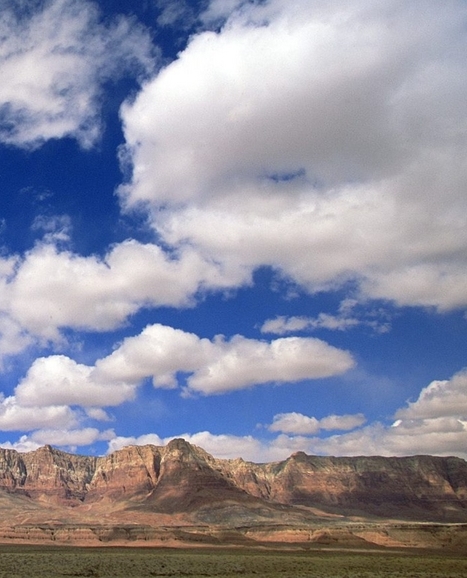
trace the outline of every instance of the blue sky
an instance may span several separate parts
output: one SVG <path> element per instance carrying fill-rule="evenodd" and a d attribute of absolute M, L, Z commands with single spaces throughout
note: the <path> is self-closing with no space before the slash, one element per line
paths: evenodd
<path fill-rule="evenodd" d="M 26 452 L 47 443 L 71 451 L 98 455 L 131 444 L 163 444 L 180 435 L 220 457 L 265 461 L 282 459 L 299 449 L 311 454 L 467 455 L 467 194 L 467 8 L 464 1 L 327 0 L 234 0 L 174 1 L 0 0 L 0 445 Z"/>

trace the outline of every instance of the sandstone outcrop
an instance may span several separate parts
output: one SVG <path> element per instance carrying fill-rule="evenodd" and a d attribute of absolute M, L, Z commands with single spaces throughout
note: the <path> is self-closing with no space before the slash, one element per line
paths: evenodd
<path fill-rule="evenodd" d="M 309 456 L 300 451 L 281 462 L 257 464 L 240 460 L 221 460 L 178 438 L 165 446 L 131 446 L 102 457 L 78 456 L 46 446 L 28 454 L 0 448 L 0 538 L 43 539 L 70 541 L 92 536 L 95 541 L 105 541 L 105 536 L 128 536 L 129 540 L 159 536 L 163 528 L 180 528 L 197 527 L 197 539 L 216 541 L 226 532 L 240 542 L 253 539 L 293 541 L 307 535 L 307 540 L 318 543 L 336 540 L 357 544 L 374 536 L 373 543 L 400 542 L 381 528 L 367 529 L 350 525 L 363 521 L 367 524 L 402 524 L 401 535 L 408 536 L 407 523 L 462 524 L 464 535 L 467 527 L 467 462 L 455 457 L 416 456 L 400 458 L 362 457 L 345 458 Z M 439 530 L 435 541 L 444 533 Z"/>
<path fill-rule="evenodd" d="M 283 462 L 261 466 L 255 470 L 257 495 L 283 504 L 321 507 L 337 513 L 364 513 L 383 517 L 447 521 L 452 520 L 465 521 L 467 517 L 467 465 L 465 461 L 454 457 L 415 456 L 398 458 L 368 457 L 327 457 L 309 456 L 299 451 Z M 245 489 L 251 486 L 251 479 L 246 479 Z M 245 479 L 243 474 L 238 482 L 241 487 Z"/>

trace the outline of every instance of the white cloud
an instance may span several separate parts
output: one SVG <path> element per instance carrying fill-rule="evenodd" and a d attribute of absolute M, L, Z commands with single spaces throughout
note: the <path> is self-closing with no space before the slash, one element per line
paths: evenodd
<path fill-rule="evenodd" d="M 276 318 L 266 320 L 261 327 L 261 332 L 282 335 L 299 331 L 321 329 L 345 331 L 354 327 L 362 325 L 371 328 L 375 331 L 383 333 L 389 330 L 389 325 L 387 319 L 384 319 L 383 311 L 373 311 L 367 307 L 363 313 L 354 310 L 358 303 L 352 299 L 346 299 L 340 304 L 338 314 L 334 315 L 326 313 L 320 313 L 317 317 L 293 316 L 289 317 L 283 316 L 277 316 Z"/>
<path fill-rule="evenodd" d="M 32 337 L 23 329 L 19 323 L 9 317 L 8 315 L 0 313 L 0 369 L 3 365 L 3 360 L 5 357 L 14 355 L 20 353 L 33 343 Z"/>
<path fill-rule="evenodd" d="M 130 445 L 141 445 L 152 444 L 158 446 L 164 446 L 174 438 L 182 438 L 190 443 L 200 447 L 215 457 L 223 459 L 234 459 L 241 458 L 245 460 L 257 462 L 281 460 L 286 458 L 296 450 L 296 441 L 290 438 L 287 444 L 285 437 L 280 436 L 271 444 L 257 439 L 252 436 L 237 436 L 225 434 L 212 434 L 208 430 L 191 434 L 186 433 L 179 435 L 161 438 L 156 434 L 149 434 L 138 437 L 116 437 L 109 442 L 108 449 L 109 453 Z"/>
<path fill-rule="evenodd" d="M 87 416 L 91 419 L 98 421 L 112 421 L 112 418 L 108 415 L 106 411 L 101 408 L 97 407 L 92 407 L 88 408 L 85 408 L 85 412 Z"/>
<path fill-rule="evenodd" d="M 436 307 L 442 311 L 462 307 L 467 304 L 465 288 L 467 281 L 466 263 L 458 260 L 453 257 L 452 262 L 438 263 L 416 264 L 387 272 L 383 272 L 376 274 L 364 282 L 363 287 L 366 292 L 375 298 L 391 299 L 402 305 L 414 306 L 421 305 L 429 307 Z M 453 252 L 464 249 L 464 239 L 462 234 L 456 247 L 453 246 Z M 451 231 L 446 230 L 447 237 L 457 234 L 455 229 Z"/>
<path fill-rule="evenodd" d="M 127 338 L 112 354 L 96 363 L 95 378 L 104 381 L 114 380 L 136 383 L 152 375 L 155 387 L 174 387 L 177 383 L 176 372 L 191 373 L 187 380 L 187 392 L 199 392 L 207 395 L 226 392 L 268 382 L 283 383 L 331 376 L 343 373 L 352 367 L 354 363 L 350 354 L 317 339 L 292 337 L 279 339 L 269 342 L 250 339 L 238 335 L 227 341 L 224 337 L 218 336 L 213 340 L 201 339 L 194 334 L 157 324 L 146 327 L 139 336 Z"/>
<path fill-rule="evenodd" d="M 448 380 L 434 381 L 422 390 L 417 400 L 398 410 L 395 415 L 396 420 L 390 428 L 378 422 L 354 431 L 321 439 L 310 439 L 308 446 L 313 452 L 341 455 L 373 454 L 386 455 L 406 455 L 419 454 L 456 455 L 467 460 L 467 371 L 463 370 Z"/>
<path fill-rule="evenodd" d="M 267 428 L 271 431 L 297 435 L 312 435 L 316 434 L 321 430 L 349 430 L 354 429 L 362 425 L 366 420 L 363 414 L 347 415 L 331 415 L 318 420 L 314 417 L 307 416 L 296 412 L 278 414 L 274 416 L 272 424 Z"/>
<path fill-rule="evenodd" d="M 192 372 L 199 366 L 206 364 L 213 344 L 207 339 L 201 339 L 194 334 L 170 327 L 157 324 L 146 327 L 139 336 L 126 338 L 118 348 L 109 356 L 96 362 L 96 374 L 99 378 L 110 382 L 123 380 L 132 383 L 137 383 L 147 377 L 152 376 L 155 387 L 177 387 L 176 373 L 180 371 L 185 372 Z"/>
<path fill-rule="evenodd" d="M 314 417 L 310 417 L 296 412 L 292 412 L 288 413 L 283 413 L 275 415 L 272 423 L 268 428 L 270 431 L 277 432 L 291 433 L 305 435 L 310 435 L 318 433 L 320 429 L 319 420 Z"/>
<path fill-rule="evenodd" d="M 117 436 L 110 440 L 108 446 L 108 452 L 110 453 L 122 449 L 123 447 L 135 445 L 141 446 L 142 445 L 149 445 L 162 446 L 166 444 L 157 434 L 146 434 L 138 437 L 130 436 L 127 437 L 123 436 Z"/>
<path fill-rule="evenodd" d="M 0 357 L 19 353 L 37 340 L 61 340 L 63 328 L 112 331 L 142 307 L 185 307 L 193 304 L 199 292 L 229 288 L 250 282 L 253 269 L 268 264 L 311 291 L 337 288 L 349 279 L 357 281 L 362 298 L 392 299 L 399 304 L 453 308 L 467 305 L 467 151 L 466 126 L 467 50 L 465 2 L 422 0 L 422 8 L 392 0 L 377 2 L 366 0 L 272 0 L 260 3 L 237 0 L 215 0 L 203 17 L 205 22 L 228 20 L 220 31 L 197 34 L 178 59 L 145 84 L 137 98 L 122 108 L 128 159 L 132 165 L 131 181 L 119 189 L 124 209 L 146 203 L 157 233 L 172 251 L 129 241 L 113 246 L 103 258 L 80 256 L 51 244 L 68 240 L 67 218 L 37 219 L 33 226 L 45 234 L 44 240 L 21 258 L 0 259 Z M 91 368 L 62 355 L 36 359 L 12 396 L 0 401 L 0 430 L 50 431 L 62 439 L 91 439 L 97 429 L 82 427 L 85 419 L 108 420 L 104 407 L 130 399 L 141 381 L 151 376 L 156 387 L 186 386 L 185 393 L 215 394 L 269 382 L 281 383 L 340 374 L 353 366 L 352 355 L 317 339 L 293 338 L 260 341 L 241 337 L 208 339 L 156 324 L 119 345 L 114 352 Z M 49 0 L 41 10 L 20 22 L 6 9 L 0 19 L 0 141 L 31 148 L 50 138 L 75 137 L 85 148 L 95 142 L 99 131 L 99 85 L 125 67 L 149 66 L 147 37 L 125 19 L 99 25 L 93 4 L 71 0 Z M 271 427 L 288 434 L 271 441 L 202 432 L 189 435 L 228 455 L 241 450 L 247 455 L 281 456 L 295 449 L 335 453 L 464 453 L 467 406 L 465 371 L 448 380 L 433 382 L 395 415 L 398 425 L 371 424 L 361 429 L 358 416 L 329 416 L 321 420 L 295 413 L 277 415 Z M 278 334 L 315 329 L 342 329 L 373 322 L 348 309 L 315 317 L 281 317 L 265 322 L 263 330 Z M 330 430 L 358 427 L 350 433 L 310 438 L 313 432 Z M 178 18 L 170 4 L 165 21 Z M 22 445 L 37 443 L 30 439 L 19 440 Z"/>
<path fill-rule="evenodd" d="M 213 357 L 206 366 L 200 367 L 188 381 L 189 388 L 206 394 L 222 392 L 268 382 L 282 383 L 326 377 L 343 373 L 355 365 L 349 352 L 337 349 L 319 339 L 293 337 L 274 340 L 270 343 L 247 339 L 236 335 L 230 342 L 215 341 L 216 350 Z"/>
<path fill-rule="evenodd" d="M 14 396 L 9 396 L 1 400 L 0 405 L 0 431 L 30 431 L 42 428 L 70 428 L 75 427 L 78 423 L 78 418 L 77 414 L 65 405 L 51 405 L 38 407 L 32 406 L 20 406 Z"/>
<path fill-rule="evenodd" d="M 114 383 L 110 384 L 95 382 L 92 378 L 92 368 L 78 363 L 67 357 L 60 355 L 55 355 L 45 358 L 39 358 L 35 360 L 24 378 L 17 386 L 13 395 L 0 400 L 0 431 L 15 431 L 32 432 L 26 437 L 21 438 L 19 447 L 33 449 L 37 445 L 50 444 L 73 447 L 83 445 L 89 445 L 99 440 L 108 440 L 115 436 L 113 430 L 100 431 L 96 428 L 82 427 L 87 420 L 109 421 L 110 419 L 101 406 L 119 405 L 134 398 L 135 385 L 124 383 Z"/>
<path fill-rule="evenodd" d="M 32 226 L 32 231 L 43 231 L 44 235 L 43 240 L 48 243 L 56 243 L 67 242 L 70 240 L 71 224 L 71 218 L 67 215 L 58 215 L 50 216 L 38 215 L 34 220 Z"/>
<path fill-rule="evenodd" d="M 31 441 L 40 445 L 47 444 L 57 446 L 87 446 L 99 441 L 110 441 L 116 436 L 113 430 L 107 430 L 102 432 L 95 428 L 86 428 L 82 429 L 62 430 L 39 430 L 32 433 L 30 437 Z"/>
<path fill-rule="evenodd" d="M 359 413 L 360 414 L 336 415 L 330 415 L 323 418 L 319 421 L 321 429 L 326 430 L 350 430 L 360 426 L 365 423 L 366 419 L 363 414 Z"/>
<path fill-rule="evenodd" d="M 215 435 L 207 431 L 190 434 L 184 434 L 175 437 L 181 437 L 187 440 L 188 442 L 203 448 L 209 453 L 217 457 L 224 459 L 235 459 L 241 457 L 247 460 L 254 458 L 261 454 L 265 447 L 260 441 L 251 436 L 238 436 L 222 434 Z"/>
<path fill-rule="evenodd" d="M 79 363 L 61 354 L 52 356 L 39 358 L 34 361 L 25 377 L 18 385 L 15 390 L 15 396 L 18 403 L 24 407 L 37 407 L 78 405 L 84 407 L 116 406 L 134 398 L 135 390 L 134 385 L 122 381 L 110 384 L 95 381 L 92 376 L 93 368 Z"/>
<path fill-rule="evenodd" d="M 98 441 L 108 441 L 115 437 L 113 430 L 108 430 L 101 432 L 94 428 L 85 428 L 83 429 L 76 429 L 62 430 L 50 429 L 38 430 L 29 435 L 24 435 L 16 442 L 1 442 L 0 447 L 15 450 L 19 452 L 26 452 L 33 451 L 46 444 L 61 447 L 66 447 L 73 451 L 79 446 L 87 446 Z"/>
<path fill-rule="evenodd" d="M 449 431 L 436 431 L 432 426 L 421 423 L 408 428 L 389 428 L 381 424 L 376 423 L 360 430 L 356 430 L 347 434 L 337 435 L 322 439 L 313 439 L 309 438 L 307 446 L 312 453 L 316 453 L 332 455 L 374 455 L 393 456 L 416 455 L 455 455 L 467 460 L 466 444 L 467 440 L 467 432 L 465 428 L 461 429 L 458 424 Z"/>
<path fill-rule="evenodd" d="M 102 259 L 95 256 L 84 257 L 67 251 L 59 251 L 55 245 L 41 242 L 25 255 L 23 259 L 12 259 L 5 263 L 4 272 L 0 269 L 0 312 L 4 311 L 12 327 L 18 326 L 16 341 L 20 342 L 21 332 L 48 340 L 60 340 L 60 329 L 68 327 L 98 331 L 112 330 L 123 324 L 129 316 L 144 306 L 166 306 L 185 307 L 191 304 L 196 293 L 205 289 L 221 289 L 246 281 L 243 272 L 237 277 L 232 277 L 216 264 L 205 260 L 188 246 L 171 257 L 155 244 L 143 244 L 131 240 L 115 245 Z"/>
<path fill-rule="evenodd" d="M 273 319 L 269 319 L 264 322 L 261 327 L 261 333 L 268 333 L 280 335 L 302 331 L 309 328 L 310 326 L 311 319 L 303 316 L 293 316 L 289 317 L 283 316 L 277 316 Z"/>
<path fill-rule="evenodd" d="M 140 335 L 126 339 L 108 356 L 97 361 L 94 367 L 81 364 L 64 355 L 53 355 L 36 359 L 15 389 L 14 395 L 0 400 L 0 431 L 32 431 L 28 441 L 70 446 L 89 445 L 83 440 L 111 439 L 106 437 L 111 430 L 99 433 L 99 429 L 82 427 L 87 420 L 110 421 L 103 407 L 118 406 L 134 399 L 137 388 L 145 378 L 151 377 L 155 387 L 178 387 L 178 372 L 187 373 L 185 393 L 198 392 L 207 395 L 221 393 L 270 382 L 279 383 L 324 377 L 341 373 L 353 366 L 353 359 L 349 353 L 335 348 L 317 339 L 305 338 L 284 338 L 270 342 L 247 339 L 238 335 L 227 341 L 221 335 L 211 340 L 163 325 L 150 325 Z"/>
<path fill-rule="evenodd" d="M 254 436 L 238 436 L 227 434 L 213 434 L 207 431 L 190 434 L 186 433 L 161 439 L 157 434 L 148 434 L 139 438 L 129 437 L 116 437 L 109 442 L 108 451 L 112 452 L 128 445 L 142 445 L 151 444 L 159 446 L 166 445 L 171 439 L 181 437 L 193 444 L 197 445 L 216 457 L 226 459 L 235 459 L 240 457 L 246 460 L 256 462 L 267 462 L 283 460 L 299 450 L 311 455 L 357 456 L 364 455 L 398 456 L 413 455 L 456 455 L 467 460 L 466 444 L 467 440 L 467 430 L 424 433 L 416 431 L 396 433 L 381 424 L 376 423 L 361 429 L 325 438 L 311 437 L 304 435 L 289 435 L 281 434 L 271 440 L 255 438 Z"/>
<path fill-rule="evenodd" d="M 41 444 L 37 442 L 31 440 L 27 435 L 22 435 L 20 439 L 15 442 L 8 441 L 0 442 L 0 447 L 7 449 L 15 450 L 19 452 L 28 452 L 33 451 L 41 447 Z"/>
<path fill-rule="evenodd" d="M 424 0 L 422 8 L 392 0 L 377 3 L 366 0 L 339 1 L 273 0 L 263 3 L 215 2 L 209 18 L 225 17 L 227 10 L 235 10 L 220 33 L 206 32 L 194 36 L 187 48 L 121 110 L 133 173 L 131 182 L 120 189 L 122 202 L 127 208 L 144 202 L 153 212 L 154 225 L 165 241 L 177 247 L 186 242 L 234 272 L 269 264 L 311 291 L 333 288 L 350 279 L 357 280 L 364 296 L 391 299 L 400 304 L 434 306 L 447 309 L 467 305 L 467 209 L 464 191 L 467 181 L 467 154 L 465 94 L 467 87 L 467 40 L 464 33 L 467 8 L 460 0 L 441 5 L 434 0 Z"/>
<path fill-rule="evenodd" d="M 185 0 L 156 0 L 156 4 L 160 11 L 157 21 L 159 26 L 164 26 L 182 28 L 188 28 L 194 25 L 197 19 L 197 14 L 193 6 L 192 6 Z"/>
<path fill-rule="evenodd" d="M 245 0 L 211 0 L 205 11 L 201 14 L 201 18 L 206 24 L 219 23 L 223 24 L 234 12 L 246 4 Z"/>
<path fill-rule="evenodd" d="M 70 136 L 77 138 L 82 146 L 90 147 L 100 133 L 99 106 L 100 84 L 133 68 L 138 73 L 151 66 L 149 37 L 131 21 L 121 18 L 105 24 L 99 23 L 96 5 L 84 0 L 52 0 L 41 4 L 41 8 L 31 11 L 30 15 L 17 18 L 12 10 L 4 6 L 0 19 L 0 141 L 19 146 L 36 146 L 49 139 Z"/>
<path fill-rule="evenodd" d="M 396 418 L 404 420 L 416 420 L 455 416 L 467 419 L 467 368 L 455 374 L 450 380 L 435 380 L 422 390 L 417 400 L 413 402 L 409 402 L 406 408 L 400 409 L 396 414 Z"/>
<path fill-rule="evenodd" d="M 434 382 L 422 390 L 418 400 L 397 412 L 398 418 L 391 427 L 377 422 L 361 427 L 365 420 L 364 415 L 331 415 L 319 420 L 294 412 L 276 415 L 269 429 L 274 432 L 282 432 L 276 438 L 262 439 L 249 435 L 213 434 L 208 431 L 185 433 L 163 438 L 153 433 L 135 437 L 117 436 L 113 430 L 100 431 L 96 428 L 78 428 L 80 417 L 65 406 L 31 407 L 21 407 L 14 397 L 3 399 L 0 408 L 0 429 L 10 431 L 27 429 L 33 432 L 29 435 L 21 437 L 18 442 L 6 442 L 1 445 L 27 451 L 45 443 L 66 446 L 88 445 L 99 440 L 109 440 L 109 451 L 114 451 L 128 445 L 141 445 L 150 444 L 162 446 L 175 437 L 182 437 L 217 457 L 232 459 L 239 457 L 258 462 L 281 460 L 298 451 L 304 451 L 309 454 L 332 455 L 371 455 L 398 456 L 419 454 L 442 455 L 456 455 L 467 460 L 467 419 L 463 400 L 457 407 L 449 402 L 445 405 L 439 400 L 446 400 L 450 390 L 455 398 L 465 389 L 465 370 L 443 382 Z M 318 431 L 351 430 L 344 433 L 317 436 Z M 434 406 L 433 399 L 441 402 Z"/>
<path fill-rule="evenodd" d="M 235 436 L 227 434 L 214 434 L 205 431 L 192 434 L 183 434 L 163 439 L 152 434 L 138 438 L 116 438 L 110 442 L 108 450 L 112 451 L 124 445 L 152 443 L 156 445 L 164 445 L 174 437 L 183 437 L 217 457 L 228 458 L 242 457 L 251 461 L 262 462 L 285 459 L 295 451 L 304 451 L 309 454 L 346 456 L 369 455 L 398 456 L 423 454 L 432 455 L 455 455 L 467 460 L 467 407 L 464 394 L 467 390 L 466 373 L 464 369 L 449 380 L 433 382 L 422 390 L 417 401 L 409 404 L 396 413 L 397 420 L 390 426 L 377 422 L 361 427 L 365 421 L 364 415 L 330 415 L 320 420 L 295 412 L 276 415 L 268 430 L 283 433 L 272 439 L 262 439 L 251 436 Z M 317 436 L 318 431 L 351 430 L 344 433 Z"/>

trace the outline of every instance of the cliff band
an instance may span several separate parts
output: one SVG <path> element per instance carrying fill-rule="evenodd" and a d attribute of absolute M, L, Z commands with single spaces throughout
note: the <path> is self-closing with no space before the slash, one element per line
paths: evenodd
<path fill-rule="evenodd" d="M 130 446 L 104 457 L 78 456 L 45 446 L 29 453 L 19 453 L 13 450 L 0 449 L 0 491 L 22 495 L 34 499 L 47 499 L 72 506 L 99 501 L 105 498 L 109 501 L 131 500 L 136 504 L 146 504 L 154 511 L 170 513 L 194 511 L 206 505 L 213 506 L 231 500 L 246 504 L 314 507 L 342 514 L 357 513 L 375 516 L 444 521 L 467 521 L 467 463 L 460 458 L 448 457 L 419 456 L 396 458 L 372 457 L 318 457 L 299 452 L 284 461 L 265 464 L 256 464 L 239 459 L 233 460 L 216 459 L 203 450 L 180 439 L 175 439 L 166 446 Z"/>

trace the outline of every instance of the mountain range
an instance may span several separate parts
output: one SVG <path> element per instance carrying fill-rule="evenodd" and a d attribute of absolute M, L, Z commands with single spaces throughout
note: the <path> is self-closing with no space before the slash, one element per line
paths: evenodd
<path fill-rule="evenodd" d="M 193 544 L 344 544 L 348 546 L 374 545 L 460 548 L 467 538 L 467 463 L 460 458 L 425 456 L 395 457 L 332 457 L 310 456 L 301 451 L 280 462 L 257 464 L 238 459 L 230 460 L 216 459 L 202 449 L 181 439 L 174 439 L 165 446 L 130 446 L 103 457 L 74 455 L 46 446 L 27 453 L 0 448 L 0 541 L 100 544 L 104 543 Z"/>

